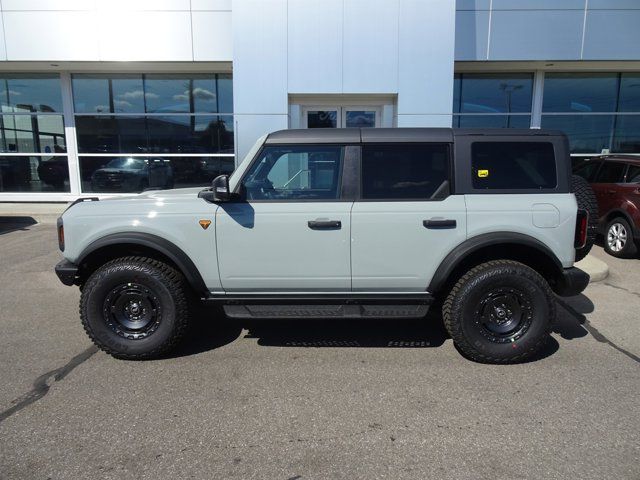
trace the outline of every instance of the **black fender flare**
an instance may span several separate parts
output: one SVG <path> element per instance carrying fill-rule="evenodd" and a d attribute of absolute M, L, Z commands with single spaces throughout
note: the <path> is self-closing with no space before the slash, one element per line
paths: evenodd
<path fill-rule="evenodd" d="M 427 291 L 433 294 L 439 291 L 447 282 L 454 271 L 466 257 L 484 248 L 499 245 L 511 245 L 522 246 L 536 250 L 539 254 L 544 255 L 547 259 L 551 260 L 556 270 L 555 274 L 558 276 L 562 274 L 563 268 L 562 264 L 556 255 L 543 243 L 535 238 L 528 235 L 514 232 L 490 232 L 492 233 L 481 234 L 470 238 L 464 241 L 457 246 L 445 257 L 436 270 L 428 287 Z"/>
<path fill-rule="evenodd" d="M 138 245 L 157 251 L 169 259 L 176 265 L 195 292 L 207 298 L 209 292 L 203 279 L 199 271 L 196 266 L 188 255 L 173 243 L 159 236 L 143 232 L 122 232 L 105 236 L 96 240 L 87 246 L 82 252 L 75 263 L 80 267 L 90 255 L 100 249 L 110 246 L 129 244 Z"/>

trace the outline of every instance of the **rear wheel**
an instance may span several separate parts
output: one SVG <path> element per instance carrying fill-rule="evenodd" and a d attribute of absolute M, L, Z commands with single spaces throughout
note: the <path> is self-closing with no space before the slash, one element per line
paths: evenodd
<path fill-rule="evenodd" d="M 576 198 L 578 204 L 578 208 L 588 211 L 588 221 L 587 238 L 584 247 L 576 250 L 575 260 L 579 261 L 586 257 L 595 242 L 597 233 L 597 227 L 599 215 L 599 209 L 596 196 L 593 190 L 587 181 L 583 178 L 577 175 L 572 175 L 572 190 Z"/>
<path fill-rule="evenodd" d="M 637 248 L 630 224 L 623 218 L 615 218 L 608 223 L 605 231 L 604 244 L 605 249 L 610 255 L 621 258 L 631 257 L 637 253 Z"/>
<path fill-rule="evenodd" d="M 552 293 L 545 279 L 532 269 L 518 262 L 507 260 L 497 260 L 478 265 L 461 277 L 451 291 L 443 305 L 444 324 L 457 347 L 467 356 L 473 360 L 486 363 L 509 363 L 525 360 L 539 351 L 546 341 L 550 332 L 551 321 L 555 316 L 555 305 Z"/>
<path fill-rule="evenodd" d="M 157 357 L 172 350 L 184 336 L 189 320 L 189 313 L 187 301 L 187 288 L 183 276 L 172 267 L 154 259 L 142 257 L 124 257 L 108 262 L 93 273 L 86 282 L 82 290 L 80 305 L 80 314 L 82 323 L 91 340 L 101 349 L 117 358 L 130 359 L 145 359 Z"/>

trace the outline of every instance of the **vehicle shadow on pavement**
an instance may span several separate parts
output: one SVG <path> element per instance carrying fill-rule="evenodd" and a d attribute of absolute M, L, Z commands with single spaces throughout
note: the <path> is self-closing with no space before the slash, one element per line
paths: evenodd
<path fill-rule="evenodd" d="M 31 217 L 25 216 L 0 216 L 0 235 L 8 233 L 19 230 L 28 230 L 28 227 L 38 224 L 35 219 Z"/>
<path fill-rule="evenodd" d="M 588 334 L 588 330 L 584 326 L 587 320 L 585 314 L 592 313 L 595 307 L 591 300 L 583 294 L 572 297 L 558 298 L 557 303 L 558 307 L 557 318 L 552 330 L 566 340 L 571 340 L 584 337 Z"/>
<path fill-rule="evenodd" d="M 244 326 L 248 331 L 244 338 L 256 338 L 259 346 L 296 347 L 353 347 L 416 348 L 440 347 L 448 337 L 439 314 L 434 312 L 421 319 L 384 319 L 378 318 L 356 319 L 335 318 L 319 319 L 285 319 L 244 321 Z"/>

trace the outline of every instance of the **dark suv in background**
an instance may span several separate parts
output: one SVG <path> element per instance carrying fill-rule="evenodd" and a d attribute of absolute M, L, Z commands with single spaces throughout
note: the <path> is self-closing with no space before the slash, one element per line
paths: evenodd
<path fill-rule="evenodd" d="M 608 156 L 595 157 L 584 160 L 574 167 L 574 173 L 583 177 L 589 182 L 596 195 L 599 208 L 599 232 L 604 235 L 604 248 L 610 254 L 617 257 L 627 257 L 635 255 L 638 250 L 638 242 L 640 238 L 640 157 L 619 155 L 606 155 Z"/>

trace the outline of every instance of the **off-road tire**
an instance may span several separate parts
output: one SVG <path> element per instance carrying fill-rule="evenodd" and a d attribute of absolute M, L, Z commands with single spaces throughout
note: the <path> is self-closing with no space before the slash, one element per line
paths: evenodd
<path fill-rule="evenodd" d="M 555 300 L 552 291 L 544 278 L 530 267 L 515 261 L 507 260 L 496 260 L 481 264 L 471 269 L 458 280 L 447 297 L 442 308 L 444 324 L 454 343 L 465 356 L 475 361 L 483 363 L 516 363 L 521 362 L 535 355 L 547 342 L 556 312 Z M 487 332 L 477 314 L 483 298 L 495 291 L 514 290 L 527 301 L 529 310 L 523 309 L 527 313 L 520 329 L 515 331 L 513 338 L 500 337 L 498 342 L 486 338 L 495 336 Z"/>
<path fill-rule="evenodd" d="M 586 210 L 589 216 L 588 221 L 587 238 L 584 247 L 576 250 L 575 261 L 579 261 L 586 257 L 590 251 L 596 239 L 599 215 L 599 209 L 596 196 L 593 190 L 587 181 L 583 178 L 577 175 L 572 175 L 572 190 L 575 195 L 578 204 L 578 208 Z"/>
<path fill-rule="evenodd" d="M 636 243 L 637 239 L 634 238 L 632 228 L 628 221 L 621 217 L 617 217 L 608 222 L 605 229 L 603 243 L 605 251 L 612 256 L 619 258 L 630 258 L 636 256 L 638 249 Z M 617 224 L 621 225 L 626 234 L 626 240 L 622 249 L 615 251 L 609 244 L 609 234 L 611 227 Z"/>
<path fill-rule="evenodd" d="M 182 274 L 170 266 L 160 261 L 146 257 L 132 256 L 112 260 L 97 269 L 88 279 L 82 288 L 79 311 L 83 327 L 90 338 L 100 349 L 117 358 L 131 360 L 140 360 L 156 358 L 173 350 L 184 337 L 190 320 L 189 297 L 190 290 Z M 156 314 L 151 333 L 129 335 L 124 331 L 117 332 L 118 324 L 112 320 L 106 306 L 113 291 L 118 289 L 122 285 L 124 289 L 128 285 L 141 285 L 153 298 Z"/>

